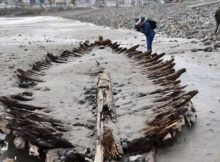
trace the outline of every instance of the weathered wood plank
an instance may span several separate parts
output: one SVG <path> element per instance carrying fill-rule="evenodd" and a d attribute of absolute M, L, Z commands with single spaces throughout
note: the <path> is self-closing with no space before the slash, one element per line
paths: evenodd
<path fill-rule="evenodd" d="M 97 134 L 96 147 L 95 162 L 102 162 L 106 159 L 120 159 L 123 152 L 121 145 L 117 136 L 117 127 L 114 122 L 115 122 L 116 116 L 114 103 L 113 96 L 110 79 L 109 75 L 104 72 L 99 74 L 98 84 L 97 105 Z"/>

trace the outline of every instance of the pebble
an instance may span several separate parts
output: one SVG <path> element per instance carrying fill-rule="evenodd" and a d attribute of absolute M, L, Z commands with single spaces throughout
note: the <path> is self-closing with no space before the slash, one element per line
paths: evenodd
<path fill-rule="evenodd" d="M 10 65 L 9 64 L 8 69 L 13 69 L 14 67 L 14 65 Z"/>
<path fill-rule="evenodd" d="M 145 158 L 141 155 L 135 155 L 137 156 L 133 156 L 129 157 L 129 162 L 145 162 Z"/>
<path fill-rule="evenodd" d="M 80 100 L 79 103 L 81 105 L 85 104 L 85 101 L 84 100 Z"/>
<path fill-rule="evenodd" d="M 191 52 L 198 52 L 200 50 L 196 49 L 191 49 Z"/>
<path fill-rule="evenodd" d="M 220 48 L 220 42 L 218 42 L 214 44 L 214 48 L 217 49 L 215 48 Z"/>
<path fill-rule="evenodd" d="M 191 41 L 192 44 L 198 44 L 198 42 L 196 41 Z"/>
<path fill-rule="evenodd" d="M 207 47 L 203 50 L 206 52 L 212 52 L 213 51 L 213 47 Z"/>
<path fill-rule="evenodd" d="M 145 93 L 141 92 L 137 94 L 137 97 L 143 97 L 147 95 L 147 93 Z"/>
<path fill-rule="evenodd" d="M 207 41 L 203 43 L 205 44 L 203 45 L 207 46 L 212 44 L 212 42 L 211 41 Z"/>
<path fill-rule="evenodd" d="M 76 122 L 78 123 L 74 123 L 73 126 L 84 126 L 84 124 L 82 123 Z"/>
<path fill-rule="evenodd" d="M 46 87 L 42 90 L 45 91 L 50 91 L 50 88 Z"/>
<path fill-rule="evenodd" d="M 121 142 L 122 146 L 123 149 L 127 149 L 128 147 L 128 143 L 127 139 L 125 139 Z"/>
<path fill-rule="evenodd" d="M 92 123 L 88 123 L 84 126 L 86 126 L 86 128 L 93 130 L 95 127 L 96 126 Z"/>

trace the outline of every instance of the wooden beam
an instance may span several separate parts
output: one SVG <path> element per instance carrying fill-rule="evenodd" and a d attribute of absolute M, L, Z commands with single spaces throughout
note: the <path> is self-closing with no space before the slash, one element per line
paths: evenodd
<path fill-rule="evenodd" d="M 102 162 L 106 159 L 120 159 L 123 153 L 122 147 L 120 143 L 120 141 L 117 135 L 117 127 L 115 123 L 116 121 L 116 117 L 114 101 L 113 96 L 110 79 L 109 75 L 104 72 L 99 74 L 98 84 L 97 105 L 97 132 L 96 147 L 96 151 L 95 158 L 94 162 Z"/>

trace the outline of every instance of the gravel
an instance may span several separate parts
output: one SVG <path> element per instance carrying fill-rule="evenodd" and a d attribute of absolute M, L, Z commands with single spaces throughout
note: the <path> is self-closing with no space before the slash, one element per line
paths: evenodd
<path fill-rule="evenodd" d="M 156 31 L 161 33 L 170 37 L 194 38 L 201 39 L 207 39 L 209 43 L 207 44 L 213 44 L 220 39 L 220 34 L 217 36 L 214 35 L 216 24 L 215 25 L 214 15 L 219 5 L 215 4 L 209 6 L 205 6 L 198 8 L 193 8 L 193 9 L 189 7 L 192 3 L 196 4 L 196 1 L 188 2 L 187 1 L 184 3 L 173 3 L 163 4 L 152 2 L 142 8 L 138 7 L 116 7 L 106 8 L 94 9 L 94 11 L 89 13 L 84 10 L 80 11 L 70 11 L 58 12 L 52 15 L 64 17 L 67 18 L 80 20 L 86 22 L 91 22 L 103 26 L 109 26 L 115 28 L 119 28 L 123 27 L 131 29 L 134 27 L 134 18 L 140 15 L 144 15 L 148 18 L 155 19 L 158 23 L 158 27 Z"/>

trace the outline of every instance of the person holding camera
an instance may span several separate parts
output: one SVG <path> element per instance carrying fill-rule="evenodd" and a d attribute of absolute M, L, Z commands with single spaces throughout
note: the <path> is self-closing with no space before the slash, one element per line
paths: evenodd
<path fill-rule="evenodd" d="M 135 22 L 136 20 L 135 29 L 138 31 L 144 34 L 145 34 L 146 38 L 147 48 L 147 53 L 151 54 L 152 52 L 152 46 L 155 35 L 155 33 L 154 29 L 156 29 L 157 25 L 157 23 L 153 20 L 147 19 L 146 21 L 145 17 L 139 17 L 141 18 L 137 18 L 136 17 Z"/>

